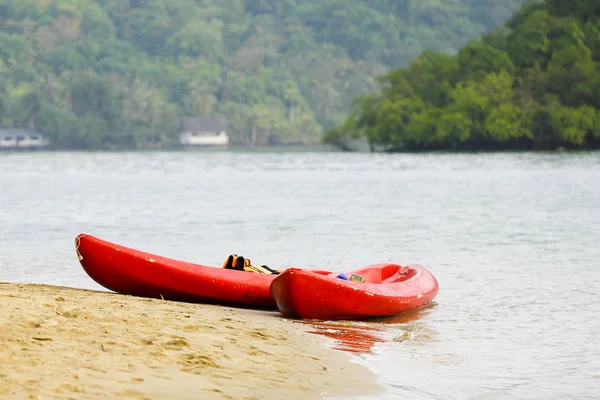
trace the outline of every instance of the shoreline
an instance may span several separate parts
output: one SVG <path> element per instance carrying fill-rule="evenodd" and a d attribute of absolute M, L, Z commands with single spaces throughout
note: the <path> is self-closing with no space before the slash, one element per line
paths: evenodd
<path fill-rule="evenodd" d="M 253 154 L 262 153 L 290 154 L 299 153 L 314 153 L 355 154 L 398 155 L 473 155 L 520 154 L 541 154 L 552 155 L 596 153 L 600 152 L 600 148 L 572 148 L 562 147 L 543 149 L 522 149 L 504 148 L 500 149 L 488 148 L 460 149 L 407 149 L 379 150 L 372 151 L 363 148 L 355 149 L 346 149 L 327 144 L 316 144 L 312 145 L 273 145 L 251 146 L 212 147 L 182 148 L 133 148 L 111 149 L 106 148 L 98 149 L 50 148 L 0 148 L 0 154 L 32 154 L 43 153 L 47 154 L 56 153 L 90 154 L 94 153 L 117 154 L 136 153 L 140 154 L 149 153 L 245 153 Z"/>
<path fill-rule="evenodd" d="M 4 399 L 52 399 L 57 398 L 98 399 L 230 399 L 245 398 L 278 399 L 288 397 L 311 399 L 376 395 L 384 390 L 373 372 L 353 361 L 348 353 L 326 346 L 324 338 L 309 333 L 309 326 L 283 319 L 275 312 L 250 310 L 219 306 L 177 302 L 135 297 L 108 292 L 39 284 L 0 282 L 0 384 L 0 396 Z"/>

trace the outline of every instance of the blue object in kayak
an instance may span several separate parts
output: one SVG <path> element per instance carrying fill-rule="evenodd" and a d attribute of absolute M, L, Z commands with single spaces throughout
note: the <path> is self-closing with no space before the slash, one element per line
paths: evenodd
<path fill-rule="evenodd" d="M 335 277 L 342 279 L 347 280 L 349 280 L 348 276 L 343 273 L 340 274 Z"/>

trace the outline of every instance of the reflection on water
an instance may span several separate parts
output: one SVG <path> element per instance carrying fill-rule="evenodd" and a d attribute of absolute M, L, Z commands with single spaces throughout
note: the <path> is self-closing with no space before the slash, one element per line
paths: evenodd
<path fill-rule="evenodd" d="M 333 349 L 340 350 L 352 353 L 371 353 L 372 346 L 376 343 L 384 342 L 385 338 L 379 336 L 382 332 L 381 328 L 369 327 L 352 326 L 330 323 L 312 323 L 312 329 L 308 330 L 309 333 L 318 334 L 336 340 L 332 346 Z"/>
<path fill-rule="evenodd" d="M 406 340 L 424 340 L 432 338 L 435 332 L 423 323 L 415 323 L 433 309 L 437 303 L 433 302 L 429 305 L 415 310 L 388 317 L 372 318 L 362 321 L 298 321 L 309 326 L 309 333 L 321 335 L 334 340 L 333 349 L 359 354 L 370 354 L 375 344 L 390 341 L 400 342 Z"/>

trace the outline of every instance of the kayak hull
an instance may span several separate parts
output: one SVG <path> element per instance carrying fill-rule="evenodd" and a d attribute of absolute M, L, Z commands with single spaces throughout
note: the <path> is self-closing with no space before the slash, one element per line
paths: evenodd
<path fill-rule="evenodd" d="M 75 240 L 77 254 L 81 265 L 87 274 L 100 285 L 114 292 L 141 297 L 160 298 L 167 300 L 201 303 L 222 304 L 257 308 L 276 309 L 276 305 L 270 293 L 270 284 L 277 275 L 252 273 L 196 264 L 177 260 L 130 248 L 85 234 L 79 234 Z"/>
<path fill-rule="evenodd" d="M 366 282 L 356 282 L 337 278 L 335 274 L 328 274 L 291 268 L 286 270 L 274 279 L 269 289 L 280 311 L 284 316 L 295 318 L 324 320 L 355 319 L 390 316 L 425 306 L 435 298 L 438 292 L 438 281 L 426 268 L 415 264 L 404 267 L 394 264 L 376 264 L 357 270 L 346 273 L 347 277 L 353 274 L 365 277 Z"/>

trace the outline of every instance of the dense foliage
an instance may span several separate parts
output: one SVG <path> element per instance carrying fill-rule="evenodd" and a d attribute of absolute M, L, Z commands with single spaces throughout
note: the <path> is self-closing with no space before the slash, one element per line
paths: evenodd
<path fill-rule="evenodd" d="M 48 135 L 57 146 L 82 148 L 148 146 L 170 144 L 176 137 L 181 115 L 225 114 L 229 121 L 234 140 L 247 143 L 318 141 L 324 130 L 339 124 L 351 109 L 352 97 L 378 89 L 373 76 L 403 65 L 427 48 L 447 54 L 507 19 L 520 4 L 518 0 L 253 0 L 0 0 L 0 125 L 6 127 L 36 127 Z"/>
<path fill-rule="evenodd" d="M 463 149 L 471 150 L 516 149 L 597 148 L 600 142 L 600 2 L 596 0 L 547 0 L 527 3 L 502 27 L 483 35 L 481 41 L 473 41 L 459 50 L 457 55 L 450 56 L 426 50 L 405 68 L 393 71 L 379 77 L 381 93 L 356 96 L 352 113 L 344 123 L 326 133 L 325 141 L 344 146 L 349 138 L 365 137 L 374 149 L 399 150 Z"/>

